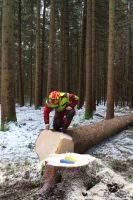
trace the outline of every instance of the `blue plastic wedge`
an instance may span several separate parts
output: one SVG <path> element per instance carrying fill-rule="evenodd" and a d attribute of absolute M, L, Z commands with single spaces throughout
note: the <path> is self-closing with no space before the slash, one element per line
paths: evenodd
<path fill-rule="evenodd" d="M 72 164 L 76 164 L 74 162 L 63 159 L 62 160 L 61 158 L 60 163 Z"/>

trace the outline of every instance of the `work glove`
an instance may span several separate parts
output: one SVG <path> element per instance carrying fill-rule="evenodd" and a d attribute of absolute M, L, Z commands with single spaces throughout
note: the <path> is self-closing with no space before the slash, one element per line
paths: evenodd
<path fill-rule="evenodd" d="M 45 129 L 48 130 L 49 130 L 49 124 L 45 124 Z"/>

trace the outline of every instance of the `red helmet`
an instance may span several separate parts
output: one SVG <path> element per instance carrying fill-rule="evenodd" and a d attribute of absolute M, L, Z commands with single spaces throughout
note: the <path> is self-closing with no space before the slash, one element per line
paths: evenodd
<path fill-rule="evenodd" d="M 58 106 L 58 105 L 60 98 L 60 93 L 57 91 L 52 91 L 49 95 L 49 102 L 52 106 L 56 106 L 54 107 Z"/>

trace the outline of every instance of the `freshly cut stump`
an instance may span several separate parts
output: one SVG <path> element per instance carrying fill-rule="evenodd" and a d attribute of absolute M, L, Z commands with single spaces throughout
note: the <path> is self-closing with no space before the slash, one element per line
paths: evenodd
<path fill-rule="evenodd" d="M 76 191 L 78 188 L 82 188 L 84 184 L 84 182 L 81 177 L 85 176 L 84 175 L 84 171 L 88 166 L 88 165 L 93 163 L 94 161 L 95 163 L 95 158 L 86 154 L 87 155 L 82 155 L 74 153 L 66 153 L 62 154 L 53 154 L 43 161 L 42 164 L 45 165 L 45 170 L 44 170 L 42 187 L 38 192 L 36 195 L 36 199 L 39 199 L 39 197 L 42 197 L 44 200 L 46 196 L 49 196 L 51 190 L 52 191 L 55 187 L 58 182 L 59 184 L 59 177 L 63 180 L 60 180 L 64 186 L 65 187 L 71 190 L 71 189 Z M 72 158 L 75 162 L 68 164 L 70 163 L 61 163 L 62 160 L 66 160 L 68 158 Z M 62 199 L 64 199 L 63 197 L 62 195 Z M 66 190 L 65 193 L 67 193 Z"/>
<path fill-rule="evenodd" d="M 58 153 L 74 152 L 74 144 L 71 136 L 69 136 L 60 132 L 57 132 L 49 130 L 43 130 L 39 135 L 36 141 L 36 151 L 39 157 L 40 161 L 44 160 L 45 159 L 51 154 L 55 153 L 60 154 Z"/>
<path fill-rule="evenodd" d="M 44 160 L 46 161 L 42 162 L 42 164 L 47 166 L 47 165 L 55 167 L 59 167 L 72 168 L 81 167 L 87 165 L 91 162 L 93 161 L 91 160 L 95 160 L 95 158 L 91 156 L 89 156 L 86 154 L 83 155 L 75 153 L 64 153 L 60 154 L 53 154 L 49 155 L 49 157 Z M 64 161 L 66 158 L 66 161 L 69 157 L 70 158 L 74 160 L 74 163 L 73 164 L 69 163 L 71 164 L 67 163 L 63 163 L 59 162 L 63 159 Z"/>

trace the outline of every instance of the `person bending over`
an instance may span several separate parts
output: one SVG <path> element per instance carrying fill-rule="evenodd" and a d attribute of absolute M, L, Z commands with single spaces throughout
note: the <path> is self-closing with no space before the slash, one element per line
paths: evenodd
<path fill-rule="evenodd" d="M 56 91 L 52 91 L 49 95 L 49 96 L 46 100 L 46 102 L 44 108 L 44 117 L 45 127 L 48 131 L 50 127 L 49 124 L 49 114 L 53 109 L 55 110 L 55 114 L 53 120 L 53 126 L 54 130 L 65 132 L 66 132 L 66 130 L 69 126 L 75 114 L 75 107 L 78 103 L 79 97 L 71 93 L 68 93 Z"/>

